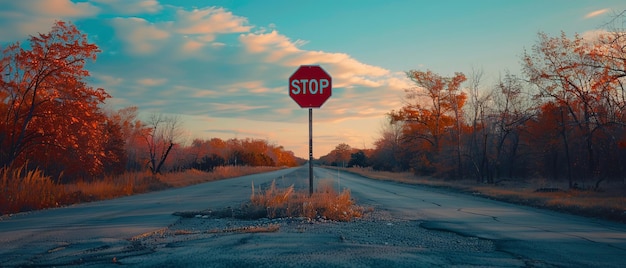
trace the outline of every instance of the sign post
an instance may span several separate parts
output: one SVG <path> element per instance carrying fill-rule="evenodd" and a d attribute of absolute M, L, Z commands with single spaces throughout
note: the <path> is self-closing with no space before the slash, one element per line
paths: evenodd
<path fill-rule="evenodd" d="M 312 113 L 313 115 L 312 108 L 311 108 L 308 109 L 309 113 L 309 194 L 312 195 L 313 193 L 313 167 L 312 163 L 313 159 L 313 151 L 312 130 Z"/>
<path fill-rule="evenodd" d="M 312 163 L 313 159 L 312 120 L 312 108 L 320 108 L 324 103 L 332 94 L 332 79 L 329 74 L 324 71 L 319 65 L 302 65 L 289 77 L 289 96 L 302 108 L 308 108 L 309 112 L 309 192 L 311 196 L 313 193 L 313 168 Z"/>

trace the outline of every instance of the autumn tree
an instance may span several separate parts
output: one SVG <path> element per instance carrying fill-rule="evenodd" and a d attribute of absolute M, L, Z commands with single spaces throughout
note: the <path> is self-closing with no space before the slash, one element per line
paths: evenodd
<path fill-rule="evenodd" d="M 84 67 L 88 60 L 95 60 L 96 54 L 100 51 L 96 45 L 88 42 L 87 36 L 83 34 L 71 23 L 59 21 L 53 25 L 52 30 L 48 33 L 30 37 L 28 45 L 23 48 L 19 42 L 9 45 L 2 49 L 0 60 L 1 75 L 0 86 L 0 166 L 20 165 L 28 161 L 35 164 L 56 170 L 57 175 L 63 170 L 66 177 L 72 173 L 79 175 L 93 175 L 101 173 L 103 165 L 101 157 L 107 145 L 102 143 L 103 138 L 115 131 L 106 125 L 106 117 L 98 107 L 110 96 L 102 88 L 95 89 L 87 85 L 85 80 L 90 74 Z"/>
<path fill-rule="evenodd" d="M 578 174 L 585 174 L 580 179 L 591 178 L 596 180 L 596 187 L 603 180 L 599 149 L 603 143 L 612 142 L 606 138 L 612 136 L 611 127 L 621 118 L 614 116 L 620 114 L 623 106 L 623 89 L 619 74 L 603 63 L 603 58 L 595 54 L 605 53 L 603 45 L 599 45 L 592 40 L 586 40 L 577 35 L 572 40 L 563 33 L 558 37 L 552 37 L 540 32 L 538 44 L 533 47 L 532 53 L 524 53 L 524 71 L 531 81 L 541 91 L 536 97 L 553 102 L 567 113 L 568 122 L 563 122 L 563 126 L 569 128 L 563 133 L 570 133 L 571 137 L 564 136 L 563 140 L 567 139 L 566 148 L 573 144 L 575 150 L 580 148 L 586 159 L 582 162 L 585 169 L 579 170 Z M 582 141 L 582 143 L 570 144 L 571 141 Z"/>
<path fill-rule="evenodd" d="M 329 154 L 320 158 L 320 159 L 325 165 L 340 166 L 345 167 L 349 163 L 351 154 L 354 152 L 351 146 L 345 143 L 341 143 L 336 146 Z"/>
<path fill-rule="evenodd" d="M 230 150 L 227 142 L 219 138 L 211 138 L 210 140 L 194 139 L 191 144 L 187 150 L 187 154 L 191 155 L 190 161 L 193 163 L 199 162 L 203 158 L 206 156 L 210 156 L 214 155 L 225 160 L 226 161 L 229 157 Z"/>
<path fill-rule="evenodd" d="M 588 52 L 589 57 L 594 61 L 592 67 L 604 70 L 606 73 L 607 82 L 615 83 L 616 89 L 622 93 L 625 91 L 624 83 L 620 83 L 620 79 L 626 77 L 626 10 L 625 10 L 618 14 L 607 24 L 611 30 L 602 32 L 597 36 Z M 621 99 L 622 103 L 625 99 L 624 94 L 616 95 Z"/>
<path fill-rule="evenodd" d="M 398 111 L 392 111 L 390 115 L 394 121 L 404 121 L 404 135 L 406 146 L 413 149 L 415 170 L 429 173 L 434 172 L 442 161 L 441 156 L 442 143 L 444 139 L 454 144 L 454 155 L 457 175 L 461 176 L 462 169 L 461 148 L 462 122 L 462 110 L 467 97 L 465 93 L 460 90 L 460 86 L 467 79 L 463 73 L 457 73 L 452 77 L 443 77 L 430 71 L 407 71 L 408 76 L 417 86 L 406 90 L 407 103 Z"/>
<path fill-rule="evenodd" d="M 561 179 L 564 175 L 567 179 L 571 188 L 573 185 L 571 147 L 569 139 L 571 135 L 572 128 L 566 124 L 570 121 L 569 114 L 564 107 L 559 105 L 554 102 L 548 102 L 543 104 L 539 107 L 536 115 L 525 123 L 525 127 L 521 135 L 522 142 L 527 144 L 535 161 L 528 163 L 526 167 L 535 171 L 530 175 L 545 177 L 555 181 Z"/>
<path fill-rule="evenodd" d="M 290 167 L 297 166 L 298 162 L 293 152 L 292 151 L 284 150 L 286 149 L 282 146 L 271 146 L 269 153 L 268 151 L 269 156 L 273 159 L 276 166 L 286 166 Z"/>
<path fill-rule="evenodd" d="M 103 167 L 103 175 L 119 175 L 126 171 L 126 166 L 128 159 L 126 144 L 126 140 L 123 131 L 123 126 L 116 120 L 108 116 L 103 125 L 104 129 L 102 140 L 103 144 L 103 154 L 101 154 L 101 160 Z"/>

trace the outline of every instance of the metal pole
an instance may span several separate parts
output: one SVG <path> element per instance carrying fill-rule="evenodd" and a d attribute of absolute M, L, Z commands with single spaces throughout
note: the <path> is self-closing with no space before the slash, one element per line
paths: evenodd
<path fill-rule="evenodd" d="M 313 151 L 312 132 L 312 110 L 313 109 L 309 108 L 309 194 L 312 195 L 313 193 L 313 168 L 312 164 L 313 158 L 313 154 L 312 149 Z"/>

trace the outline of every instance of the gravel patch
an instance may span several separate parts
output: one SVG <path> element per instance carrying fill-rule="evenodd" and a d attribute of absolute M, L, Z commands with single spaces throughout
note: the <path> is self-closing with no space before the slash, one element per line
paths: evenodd
<path fill-rule="evenodd" d="M 167 228 L 131 239 L 144 252 L 148 250 L 153 253 L 115 259 L 118 263 L 139 266 L 167 266 L 256 267 L 357 267 L 390 266 L 396 267 L 435 266 L 519 267 L 524 264 L 505 252 L 500 252 L 492 241 L 471 237 L 465 237 L 454 233 L 429 230 L 421 227 L 422 221 L 399 220 L 391 217 L 389 213 L 377 210 L 365 214 L 363 218 L 357 219 L 350 222 L 339 222 L 320 219 L 292 218 L 245 220 L 226 217 L 213 217 L 201 214 L 197 214 L 192 217 L 188 214 Z"/>

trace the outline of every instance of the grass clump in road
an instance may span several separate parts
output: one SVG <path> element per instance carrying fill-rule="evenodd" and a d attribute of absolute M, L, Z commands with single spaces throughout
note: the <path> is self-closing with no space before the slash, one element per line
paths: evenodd
<path fill-rule="evenodd" d="M 293 185 L 285 188 L 278 188 L 274 180 L 266 190 L 256 186 L 252 182 L 252 193 L 250 197 L 250 201 L 243 204 L 238 208 L 234 207 L 229 207 L 216 210 L 212 210 L 175 212 L 173 215 L 185 218 L 200 218 L 207 219 L 232 218 L 246 220 L 255 220 L 265 218 L 271 219 L 284 218 L 307 218 L 311 220 L 315 220 L 350 221 L 356 218 L 362 217 L 365 211 L 363 207 L 356 205 L 352 197 L 349 189 L 345 189 L 341 192 L 337 192 L 332 185 L 332 180 L 320 181 L 317 190 L 311 195 L 306 191 L 296 191 Z"/>
<path fill-rule="evenodd" d="M 337 192 L 332 186 L 332 182 L 321 181 L 318 186 L 317 190 L 311 195 L 306 191 L 295 191 L 293 185 L 286 188 L 277 188 L 275 181 L 266 189 L 255 189 L 254 183 L 252 186 L 252 193 L 250 198 L 249 211 L 255 211 L 265 217 L 270 218 L 303 217 L 311 219 L 323 219 L 339 221 L 350 221 L 355 218 L 360 218 L 363 214 L 364 208 L 355 204 L 349 189 L 345 189 L 341 192 Z"/>

